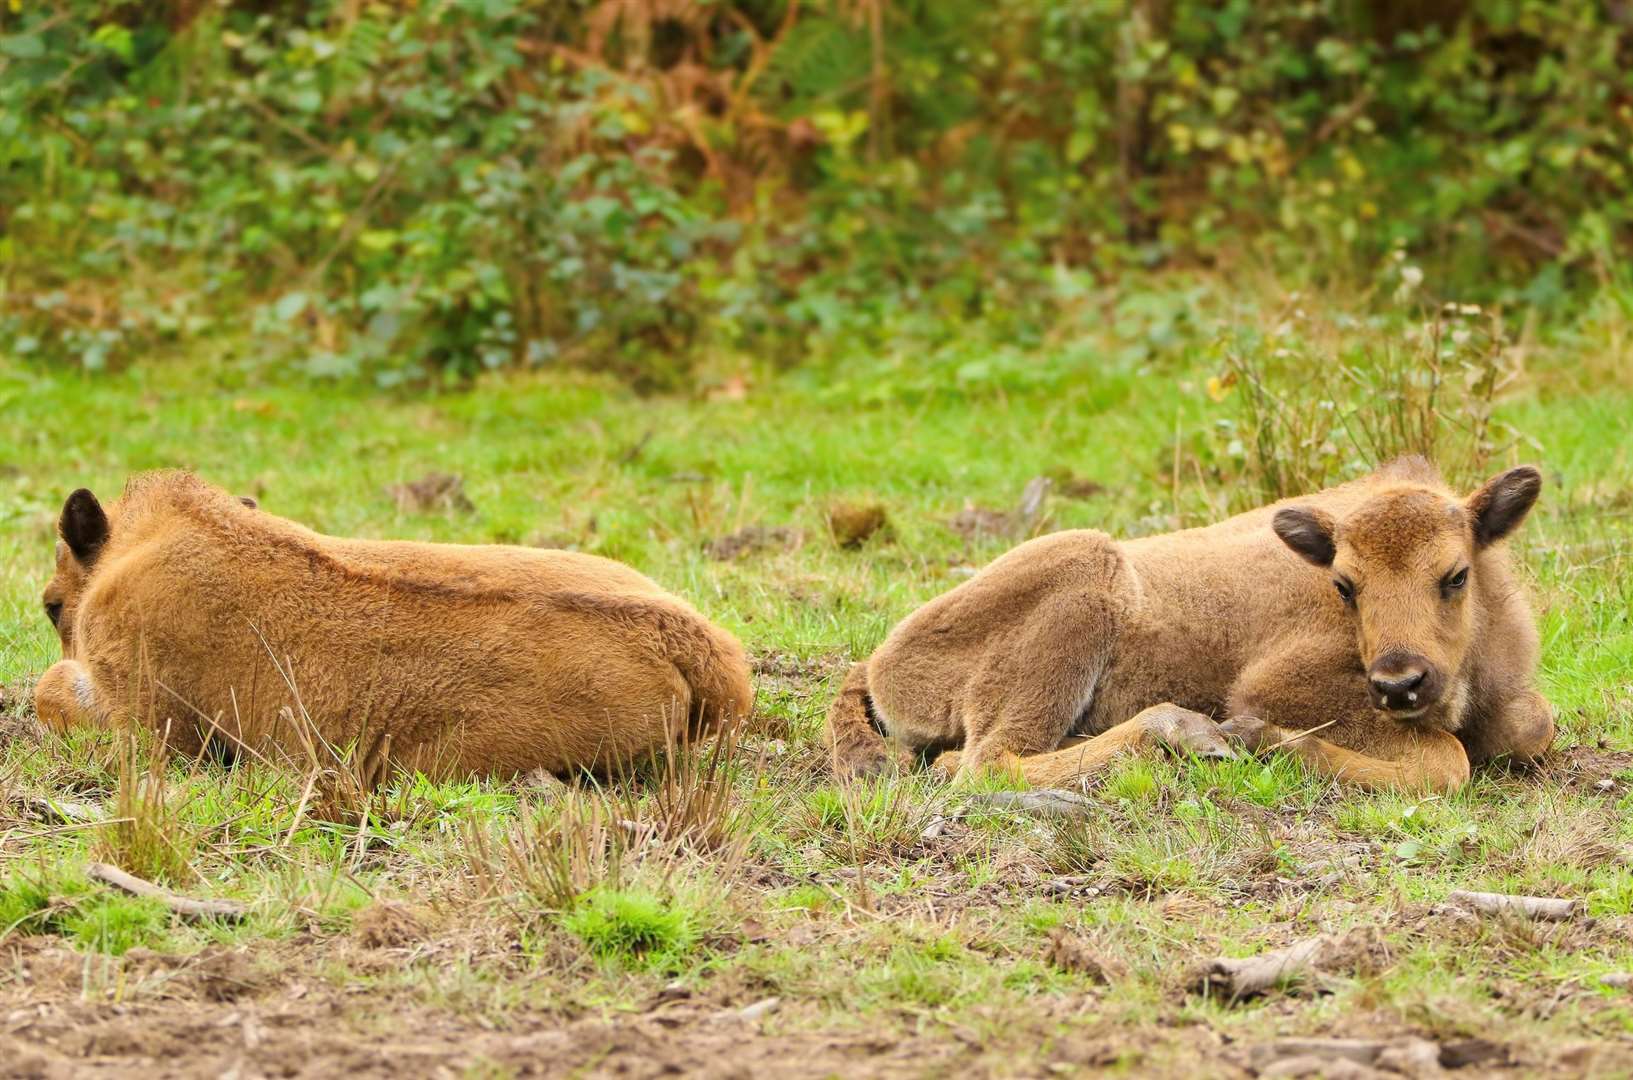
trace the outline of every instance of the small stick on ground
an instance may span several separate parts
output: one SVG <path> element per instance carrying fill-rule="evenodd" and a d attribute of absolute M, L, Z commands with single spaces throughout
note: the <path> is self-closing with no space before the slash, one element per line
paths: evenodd
<path fill-rule="evenodd" d="M 964 809 L 1012 810 L 1044 817 L 1067 818 L 1092 816 L 1097 805 L 1090 799 L 1070 791 L 1054 789 L 1043 789 L 1032 791 L 1001 791 L 977 794 L 970 797 Z"/>
<path fill-rule="evenodd" d="M 1336 1038 L 1285 1038 L 1253 1047 L 1248 1054 L 1251 1066 L 1264 1075 L 1320 1075 L 1327 1076 L 1346 1075 L 1345 1069 L 1331 1069 L 1332 1063 L 1343 1062 L 1368 1067 L 1367 1075 L 1377 1075 L 1369 1070 L 1373 1067 L 1411 1076 L 1437 1075 L 1441 1069 L 1442 1047 L 1431 1041 L 1414 1037 L 1390 1039 Z"/>
<path fill-rule="evenodd" d="M 245 918 L 249 910 L 242 904 L 225 900 L 200 900 L 178 895 L 106 863 L 95 862 L 88 865 L 86 875 L 90 880 L 103 882 L 135 896 L 158 901 L 180 916 L 193 919 L 216 918 L 236 921 Z"/>
<path fill-rule="evenodd" d="M 1570 919 L 1580 914 L 1584 907 L 1582 901 L 1573 899 L 1528 896 L 1457 890 L 1448 895 L 1448 903 L 1468 907 L 1479 913 L 1493 915 L 1512 914 L 1535 920 L 1558 921 Z"/>
<path fill-rule="evenodd" d="M 1284 948 L 1245 958 L 1216 957 L 1197 966 L 1186 980 L 1189 987 L 1199 993 L 1220 992 L 1230 1001 L 1239 1001 L 1296 982 L 1313 973 L 1324 954 L 1335 946 L 1335 939 L 1327 935 L 1318 935 L 1297 942 Z"/>
<path fill-rule="evenodd" d="M 67 824 L 77 824 L 103 821 L 107 816 L 101 809 L 90 804 L 61 799 L 33 793 L 24 793 L 17 797 L 23 805 L 39 819 Z"/>

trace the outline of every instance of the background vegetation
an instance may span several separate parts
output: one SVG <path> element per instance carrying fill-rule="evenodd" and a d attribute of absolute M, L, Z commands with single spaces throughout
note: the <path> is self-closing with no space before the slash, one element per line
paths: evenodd
<path fill-rule="evenodd" d="M 1624 3 L 1454 0 L 1432 2 L 1109 0 L 432 0 L 428 3 L 10 0 L 0 25 L 0 350 L 98 369 L 229 332 L 256 363 L 390 383 L 512 365 L 592 364 L 648 385 L 674 385 L 695 365 L 848 360 L 904 340 L 921 346 L 982 335 L 1014 344 L 1068 333 L 1106 312 L 1108 287 L 1154 267 L 1268 271 L 1353 291 L 1427 284 L 1429 299 L 1508 304 L 1551 319 L 1609 286 L 1627 307 L 1625 249 L 1633 224 L 1633 17 Z"/>

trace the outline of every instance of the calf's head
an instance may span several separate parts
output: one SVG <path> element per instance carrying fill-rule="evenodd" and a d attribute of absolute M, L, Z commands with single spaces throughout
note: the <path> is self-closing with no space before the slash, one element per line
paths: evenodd
<path fill-rule="evenodd" d="M 46 615 L 56 628 L 65 653 L 69 651 L 73 624 L 87 580 L 108 539 L 110 528 L 107 515 L 94 495 L 88 489 L 78 489 L 69 496 L 59 517 L 55 573 L 45 588 L 42 599 Z"/>
<path fill-rule="evenodd" d="M 69 495 L 59 518 L 55 573 L 44 589 L 42 600 L 45 612 L 57 630 L 65 655 L 69 652 L 73 628 L 83 593 L 109 539 L 111 531 L 109 516 L 92 492 L 82 488 Z M 254 499 L 240 496 L 239 501 L 250 509 L 258 508 Z"/>
<path fill-rule="evenodd" d="M 1384 490 L 1338 520 L 1319 508 L 1294 506 L 1279 510 L 1272 521 L 1275 532 L 1293 551 L 1331 575 L 1332 587 L 1354 621 L 1360 659 L 1367 673 L 1373 705 L 1403 720 L 1423 716 L 1441 701 L 1461 668 L 1473 642 L 1475 611 L 1468 598 L 1477 585 L 1479 553 L 1516 529 L 1538 497 L 1542 479 L 1537 469 L 1525 465 L 1497 476 L 1460 502 L 1428 487 L 1402 486 Z"/>

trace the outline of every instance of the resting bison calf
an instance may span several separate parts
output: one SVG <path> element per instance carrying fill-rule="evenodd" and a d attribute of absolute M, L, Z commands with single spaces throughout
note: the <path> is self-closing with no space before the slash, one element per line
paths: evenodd
<path fill-rule="evenodd" d="M 55 726 L 133 722 L 153 725 L 173 751 L 197 755 L 212 738 L 228 749 L 298 753 L 313 730 L 334 747 L 354 746 L 374 768 L 389 762 L 442 775 L 497 775 L 603 767 L 664 746 L 668 738 L 747 714 L 753 694 L 740 642 L 640 573 L 607 559 L 562 551 L 344 539 L 324 536 L 255 508 L 183 472 L 136 475 L 106 511 L 86 489 L 71 494 L 60 516 L 56 574 L 44 592 L 45 607 L 61 638 L 65 658 L 46 672 L 35 691 L 38 716 Z"/>
<path fill-rule="evenodd" d="M 853 668 L 828 718 L 828 740 L 840 773 L 869 772 L 888 761 L 884 733 L 923 755 L 944 750 L 935 765 L 946 772 L 995 767 L 1017 771 L 1033 785 L 1054 785 L 1091 773 L 1126 749 L 1155 743 L 1212 757 L 1284 747 L 1319 772 L 1359 786 L 1447 790 L 1467 782 L 1471 760 L 1541 755 L 1554 738 L 1552 711 L 1532 685 L 1539 645 L 1526 599 L 1515 581 L 1503 540 L 1525 517 L 1541 489 L 1538 470 L 1523 466 L 1496 477 L 1465 499 L 1452 495 L 1428 461 L 1408 457 L 1355 482 L 1243 514 L 1209 527 L 1121 543 L 1093 530 L 1061 532 L 1025 543 L 903 621 L 869 660 Z"/>

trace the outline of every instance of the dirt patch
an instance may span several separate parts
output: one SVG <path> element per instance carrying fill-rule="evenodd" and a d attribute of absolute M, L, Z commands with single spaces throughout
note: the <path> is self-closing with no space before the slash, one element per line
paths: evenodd
<path fill-rule="evenodd" d="M 1062 497 L 1080 500 L 1090 499 L 1106 493 L 1108 488 L 1095 480 L 1080 476 L 1069 469 L 1061 468 L 1049 473 L 1049 478 L 1053 483 L 1053 492 Z"/>
<path fill-rule="evenodd" d="M 1540 776 L 1572 791 L 1593 792 L 1609 795 L 1621 794 L 1633 787 L 1633 751 L 1611 749 L 1604 747 L 1578 745 L 1552 754 L 1535 770 Z"/>
<path fill-rule="evenodd" d="M 708 557 L 717 561 L 731 561 L 746 555 L 775 550 L 786 552 L 796 551 L 803 544 L 804 538 L 802 531 L 792 527 L 760 525 L 756 524 L 710 540 L 704 544 L 704 550 Z"/>
<path fill-rule="evenodd" d="M 1065 971 L 1083 975 L 1098 984 L 1109 984 L 1122 973 L 1118 964 L 1106 956 L 1085 938 L 1064 928 L 1058 928 L 1050 933 L 1046 957 L 1053 965 Z"/>
<path fill-rule="evenodd" d="M 127 1075 L 180 1078 L 229 1075 L 298 1077 L 435 1075 L 504 1070 L 526 1078 L 592 1074 L 634 1078 L 677 1076 L 768 1078 L 827 1076 L 914 1077 L 934 1074 L 984 1076 L 1015 1073 L 1005 1062 L 1019 1047 L 1010 1038 L 994 1042 L 948 1036 L 895 1038 L 868 1031 L 767 1030 L 782 1023 L 780 1013 L 750 1008 L 722 1010 L 685 1001 L 662 1002 L 647 1015 L 608 1022 L 600 1019 L 568 1020 L 527 1012 L 508 1017 L 503 1030 L 445 1013 L 399 1009 L 380 1001 L 361 1008 L 337 995 L 313 1000 L 310 995 L 247 1008 L 220 1005 L 198 1008 L 69 1005 L 21 1015 L 13 1011 L 0 1035 L 8 1075 L 46 1078 Z M 1082 1057 L 1081 1047 L 1069 1043 L 1062 1058 Z M 1104 1045 L 1088 1056 L 1108 1058 Z"/>
<path fill-rule="evenodd" d="M 787 681 L 809 683 L 811 689 L 816 689 L 821 682 L 842 672 L 851 661 L 842 653 L 832 652 L 813 657 L 802 658 L 790 653 L 773 650 L 756 654 L 751 661 L 753 673 L 758 677 L 770 677 Z"/>
<path fill-rule="evenodd" d="M 462 477 L 458 475 L 432 472 L 415 481 L 387 487 L 386 492 L 395 502 L 401 513 L 435 511 L 469 513 L 476 508 L 466 494 Z"/>
<path fill-rule="evenodd" d="M 969 540 L 1004 537 L 1019 538 L 1030 534 L 1045 521 L 1044 508 L 1054 483 L 1049 477 L 1039 476 L 1032 479 L 1026 486 L 1016 507 L 1009 511 L 999 511 L 969 503 L 948 522 L 950 528 Z"/>
<path fill-rule="evenodd" d="M 190 956 L 163 954 L 141 947 L 129 950 L 122 959 L 121 973 L 126 982 L 142 987 L 147 992 L 167 998 L 187 998 L 220 1003 L 228 1003 L 255 996 L 268 988 L 271 980 L 260 971 L 246 948 L 211 947 Z"/>

